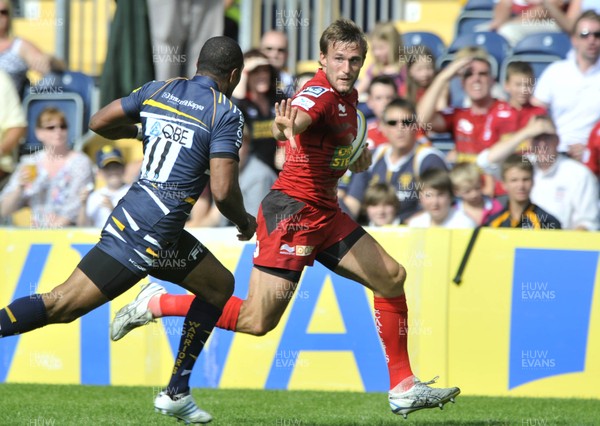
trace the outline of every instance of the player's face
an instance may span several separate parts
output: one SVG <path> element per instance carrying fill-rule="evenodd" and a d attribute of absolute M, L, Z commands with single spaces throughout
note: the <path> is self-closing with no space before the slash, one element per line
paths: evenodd
<path fill-rule="evenodd" d="M 369 96 L 367 100 L 367 104 L 377 118 L 381 119 L 383 111 L 389 102 L 397 95 L 393 87 L 389 85 L 385 84 L 376 83 L 372 85 L 371 84 Z"/>
<path fill-rule="evenodd" d="M 449 193 L 440 191 L 429 187 L 425 187 L 420 191 L 419 198 L 424 210 L 430 214 L 433 223 L 440 224 L 446 219 L 449 213 L 452 201 Z"/>
<path fill-rule="evenodd" d="M 505 84 L 505 91 L 508 93 L 511 103 L 521 106 L 528 104 L 533 93 L 534 82 L 533 81 L 533 77 L 525 74 L 514 74 L 509 77 Z"/>
<path fill-rule="evenodd" d="M 392 107 L 387 109 L 382 119 L 382 132 L 393 148 L 403 155 L 409 152 L 414 148 L 416 141 L 416 133 L 418 126 L 416 119 L 410 112 L 401 108 Z"/>
<path fill-rule="evenodd" d="M 600 56 L 600 23 L 594 20 L 582 19 L 578 24 L 574 34 L 571 38 L 572 43 L 578 57 L 589 63 L 595 63 Z"/>
<path fill-rule="evenodd" d="M 491 92 L 493 84 L 493 79 L 489 65 L 485 61 L 474 60 L 465 72 L 463 76 L 463 87 L 468 97 L 473 101 L 479 101 L 491 97 Z"/>
<path fill-rule="evenodd" d="M 320 52 L 320 61 L 329 82 L 336 91 L 343 95 L 350 93 L 352 91 L 361 69 L 364 62 L 363 57 L 363 52 L 357 44 L 339 43 L 330 42 L 326 54 Z"/>
<path fill-rule="evenodd" d="M 375 226 L 381 226 L 388 225 L 393 223 L 396 217 L 396 210 L 394 205 L 387 204 L 383 202 L 375 205 L 371 205 L 366 207 L 366 212 L 369 219 L 373 224 Z"/>
<path fill-rule="evenodd" d="M 533 184 L 532 174 L 527 171 L 515 167 L 507 169 L 504 175 L 503 183 L 509 199 L 511 201 L 519 203 L 523 203 L 529 200 L 529 198 Z"/>

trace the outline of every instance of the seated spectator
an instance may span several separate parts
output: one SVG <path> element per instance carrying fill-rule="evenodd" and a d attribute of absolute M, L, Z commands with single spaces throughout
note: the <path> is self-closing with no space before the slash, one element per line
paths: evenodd
<path fill-rule="evenodd" d="M 537 229 L 561 229 L 560 222 L 554 217 L 541 208 L 531 202 L 530 196 L 533 185 L 533 165 L 527 158 L 519 154 L 512 154 L 502 163 L 502 181 L 505 187 L 508 198 L 507 205 L 500 211 L 492 215 L 485 223 L 488 226 L 495 228 L 505 227 L 514 228 Z"/>
<path fill-rule="evenodd" d="M 388 76 L 376 76 L 371 82 L 368 89 L 368 97 L 366 103 L 369 108 L 373 113 L 375 118 L 368 123 L 367 132 L 367 146 L 372 150 L 382 144 L 387 143 L 387 139 L 383 133 L 381 119 L 385 108 L 391 101 L 397 97 L 397 88 L 393 79 Z"/>
<path fill-rule="evenodd" d="M 418 211 L 418 198 L 416 181 L 419 176 L 429 169 L 440 169 L 447 170 L 447 166 L 440 151 L 434 148 L 417 144 L 417 134 L 420 127 L 413 104 L 403 99 L 399 98 L 387 104 L 383 114 L 384 133 L 390 144 L 381 146 L 375 150 L 371 167 L 365 172 L 353 174 L 347 194 L 342 201 L 352 216 L 358 217 L 365 192 L 369 185 L 381 182 L 390 183 L 395 189 L 401 205 L 398 217 L 403 221 Z"/>
<path fill-rule="evenodd" d="M 70 148 L 68 141 L 67 122 L 63 112 L 56 108 L 43 109 L 36 121 L 35 137 L 43 143 L 43 149 L 21 160 L 6 186 L 0 195 L 0 216 L 6 217 L 23 207 L 30 206 L 32 215 L 31 222 L 32 227 L 58 227 L 75 225 L 81 204 L 80 195 L 82 190 L 93 183 L 92 164 L 87 156 Z"/>
<path fill-rule="evenodd" d="M 81 199 L 82 203 L 77 221 L 77 226 L 91 226 L 99 228 L 103 228 L 110 214 L 121 198 L 126 194 L 130 187 L 125 181 L 125 163 L 124 158 L 119 150 L 109 145 L 106 145 L 97 152 L 96 159 L 96 163 L 99 175 L 107 185 L 92 191 L 88 188 L 84 188 L 81 194 Z"/>
<path fill-rule="evenodd" d="M 569 34 L 573 33 L 574 26 L 577 19 L 584 11 L 592 10 L 600 14 L 600 0 L 574 0 L 564 1 L 568 3 L 566 11 L 563 6 L 557 5 L 555 0 L 543 0 L 543 4 L 546 8 L 551 18 L 555 20 L 560 28 L 565 32 Z"/>
<path fill-rule="evenodd" d="M 277 74 L 274 68 L 260 51 L 253 49 L 244 54 L 245 65 L 240 82 L 233 93 L 233 100 L 243 113 L 247 123 L 250 123 L 253 131 L 250 154 L 277 172 L 281 169 L 284 159 L 283 155 L 279 156 L 280 161 L 276 163 L 276 154 L 278 150 L 284 154 L 284 142 L 278 143 L 272 135 L 271 128 L 275 115 L 275 103 L 281 100 L 283 95 L 277 88 Z"/>
<path fill-rule="evenodd" d="M 560 29 L 555 20 L 551 18 L 545 4 L 540 0 L 498 0 L 495 7 L 492 21 L 488 25 L 476 27 L 476 31 L 496 31 L 501 35 L 509 42 L 511 46 L 515 45 L 527 35 L 543 32 L 558 32 Z M 557 7 L 562 6 L 564 0 L 546 0 L 544 1 Z"/>
<path fill-rule="evenodd" d="M 580 163 L 558 153 L 559 139 L 556 128 L 549 117 L 533 117 L 526 127 L 517 132 L 505 140 L 501 141 L 480 153 L 477 160 L 478 165 L 491 173 L 498 173 L 500 164 L 526 140 L 532 139 L 530 147 L 524 154 L 528 155 L 534 165 L 534 182 L 531 198 L 532 202 L 536 204 L 559 220 L 563 229 L 597 230 L 599 213 L 598 204 L 598 184 L 597 180 L 590 170 Z"/>
<path fill-rule="evenodd" d="M 433 54 L 429 48 L 425 46 L 419 45 L 406 48 L 407 52 L 409 49 L 411 53 L 407 55 L 407 69 L 406 92 L 404 95 L 407 99 L 415 104 L 417 104 L 432 83 L 437 73 L 435 66 L 435 59 Z M 440 97 L 436 105 L 436 110 L 440 111 L 448 107 L 449 95 L 448 87 L 446 86 L 445 91 Z"/>
<path fill-rule="evenodd" d="M 400 208 L 400 203 L 397 197 L 394 187 L 387 183 L 382 182 L 369 186 L 365 193 L 364 206 L 366 215 L 368 222 L 368 226 L 398 225 L 400 222 L 398 215 Z"/>
<path fill-rule="evenodd" d="M 567 153 L 571 157 L 579 161 L 585 161 L 583 157 L 592 128 L 600 119 L 600 103 L 597 96 L 600 92 L 600 15 L 592 11 L 586 11 L 577 19 L 571 39 L 573 50 L 565 60 L 554 62 L 546 68 L 538 80 L 532 102 L 548 109 L 557 129 L 560 142 L 559 152 Z"/>
<path fill-rule="evenodd" d="M 24 97 L 24 89 L 27 79 L 27 72 L 31 70 L 43 75 L 53 71 L 65 70 L 65 64 L 61 61 L 43 52 L 32 43 L 24 39 L 12 36 L 12 8 L 10 0 L 0 0 L 0 69 L 9 74 L 13 81 L 15 87 L 19 96 Z"/>
<path fill-rule="evenodd" d="M 440 227 L 449 228 L 474 228 L 477 224 L 461 211 L 452 206 L 453 195 L 450 177 L 447 171 L 438 169 L 433 169 L 425 172 L 420 176 L 418 185 L 419 189 L 419 199 L 424 211 L 408 220 L 407 226 L 417 228 Z"/>
<path fill-rule="evenodd" d="M 476 224 L 481 225 L 487 220 L 489 216 L 501 210 L 502 206 L 496 199 L 483 195 L 482 189 L 483 181 L 483 175 L 478 167 L 473 163 L 458 163 L 450 172 L 450 176 L 454 193 L 457 198 L 456 208 L 464 213 L 473 220 Z"/>
<path fill-rule="evenodd" d="M 277 88 L 280 94 L 284 97 L 293 97 L 295 90 L 293 76 L 285 70 L 288 56 L 288 39 L 286 33 L 280 31 L 272 30 L 264 33 L 260 42 L 260 50 L 268 60 L 271 66 L 275 69 Z"/>
<path fill-rule="evenodd" d="M 2 99 L 2 108 L 0 108 L 0 190 L 4 186 L 10 173 L 14 171 L 16 161 L 17 148 L 21 139 L 25 134 L 27 125 L 24 112 L 21 106 L 21 102 L 14 86 L 10 78 L 5 72 L 0 70 L 0 99 Z"/>
<path fill-rule="evenodd" d="M 391 77 L 395 83 L 400 97 L 405 90 L 406 74 L 406 68 L 400 57 L 400 53 L 403 45 L 401 36 L 393 22 L 382 22 L 377 24 L 369 35 L 370 46 L 369 50 L 373 58 L 373 62 L 367 66 L 357 83 L 356 87 L 361 101 L 366 98 L 366 94 L 372 80 L 375 76 L 385 75 Z"/>

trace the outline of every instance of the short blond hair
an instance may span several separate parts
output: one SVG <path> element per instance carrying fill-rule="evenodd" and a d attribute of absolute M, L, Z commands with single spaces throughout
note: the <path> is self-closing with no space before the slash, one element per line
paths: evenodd
<path fill-rule="evenodd" d="M 465 184 L 474 186 L 479 183 L 481 183 L 482 175 L 481 171 L 478 166 L 474 163 L 466 162 L 462 162 L 455 165 L 453 169 L 450 172 L 450 178 L 452 182 L 453 187 L 456 188 L 460 185 Z"/>

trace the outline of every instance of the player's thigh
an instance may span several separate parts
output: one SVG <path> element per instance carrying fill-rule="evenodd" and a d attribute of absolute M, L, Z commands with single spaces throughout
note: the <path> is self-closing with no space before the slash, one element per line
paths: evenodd
<path fill-rule="evenodd" d="M 297 280 L 290 280 L 256 268 L 252 270 L 250 281 L 248 296 L 241 306 L 236 331 L 258 335 L 262 335 L 273 329 L 279 322 L 289 303 L 297 286 Z"/>
<path fill-rule="evenodd" d="M 190 273 L 185 276 L 182 281 L 176 283 L 215 306 L 222 308 L 233 292 L 234 286 L 234 278 L 231 272 L 209 251 L 207 251 L 201 261 L 197 263 Z"/>
<path fill-rule="evenodd" d="M 394 297 L 403 294 L 403 285 L 406 275 L 404 268 L 393 258 L 384 249 L 371 235 L 365 233 L 348 251 L 341 259 L 334 271 L 340 275 L 358 282 L 364 285 L 374 291 L 376 295 L 386 297 Z"/>
<path fill-rule="evenodd" d="M 74 320 L 109 301 L 109 300 L 99 289 L 90 278 L 85 275 L 79 268 L 76 268 L 66 281 L 49 292 L 42 295 L 46 308 L 48 319 L 50 323 L 61 322 L 69 322 Z"/>

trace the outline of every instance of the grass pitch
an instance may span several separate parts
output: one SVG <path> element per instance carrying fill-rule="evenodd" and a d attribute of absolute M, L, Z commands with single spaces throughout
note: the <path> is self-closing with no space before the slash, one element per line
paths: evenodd
<path fill-rule="evenodd" d="M 423 410 L 410 414 L 408 420 L 392 414 L 388 406 L 385 394 L 375 393 L 238 390 L 193 389 L 193 395 L 200 406 L 213 414 L 213 425 L 272 425 L 276 426 L 309 425 L 480 425 L 514 425 L 529 426 L 562 425 L 600 425 L 600 400 L 471 397 L 459 396 L 456 404 L 447 404 L 443 411 L 437 409 Z M 68 385 L 42 385 L 0 384 L 0 425 L 177 425 L 175 419 L 153 412 L 153 398 L 160 389 L 149 387 L 103 387 Z"/>

